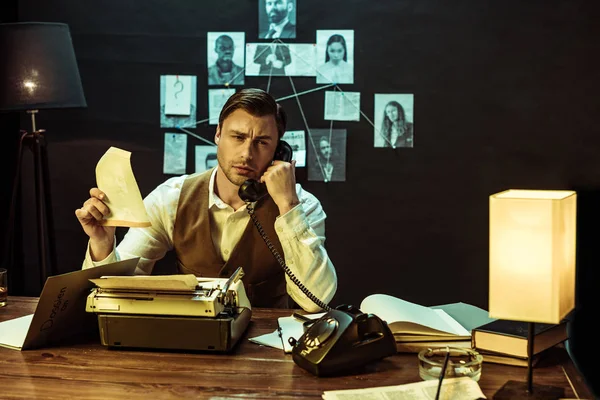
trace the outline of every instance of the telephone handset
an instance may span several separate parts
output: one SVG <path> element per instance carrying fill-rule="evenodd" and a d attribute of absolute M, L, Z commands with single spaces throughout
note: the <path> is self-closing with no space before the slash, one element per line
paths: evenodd
<path fill-rule="evenodd" d="M 291 281 L 299 287 L 306 296 L 327 313 L 310 325 L 298 340 L 291 338 L 293 361 L 302 368 L 318 376 L 338 374 L 391 355 L 396 354 L 396 346 L 394 337 L 386 322 L 373 314 L 365 314 L 353 306 L 343 305 L 333 309 L 310 292 L 292 272 L 265 233 L 255 214 L 252 202 L 259 200 L 268 194 L 265 184 L 255 180 L 246 180 L 240 187 L 238 193 L 241 199 L 247 203 L 247 210 L 254 224 L 271 252 Z M 292 148 L 287 142 L 280 140 L 273 159 L 289 162 L 292 160 Z"/>
<path fill-rule="evenodd" d="M 268 192 L 265 184 L 253 179 L 248 179 L 240 187 L 238 193 L 241 199 L 247 202 L 253 202 L 259 200 L 268 194 Z M 287 162 L 291 162 L 292 158 L 292 148 L 288 143 L 282 140 L 279 140 L 273 159 Z"/>

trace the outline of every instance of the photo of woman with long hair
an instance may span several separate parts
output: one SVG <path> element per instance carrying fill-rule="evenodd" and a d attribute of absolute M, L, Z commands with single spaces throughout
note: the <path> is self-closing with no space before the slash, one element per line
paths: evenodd
<path fill-rule="evenodd" d="M 413 122 L 409 121 L 404 107 L 399 100 L 388 100 L 382 110 L 376 111 L 381 117 L 381 121 L 378 130 L 376 124 L 374 143 L 374 147 L 389 147 L 396 148 L 400 147 L 407 148 L 412 148 L 414 144 L 414 127 Z M 410 96 L 412 110 L 412 95 L 403 95 Z"/>

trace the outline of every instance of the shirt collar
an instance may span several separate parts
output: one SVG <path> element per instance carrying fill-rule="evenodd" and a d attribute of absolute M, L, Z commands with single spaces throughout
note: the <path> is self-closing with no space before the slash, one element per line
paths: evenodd
<path fill-rule="evenodd" d="M 211 176 L 209 182 L 209 199 L 208 206 L 209 210 L 214 206 L 216 206 L 221 209 L 227 207 L 227 206 L 216 194 L 214 190 L 215 181 L 216 177 L 216 173 L 218 168 L 218 166 L 216 166 L 211 174 Z"/>
<path fill-rule="evenodd" d="M 277 38 L 280 37 L 281 34 L 284 26 L 289 22 L 289 19 L 290 18 L 286 17 L 278 24 L 270 24 L 270 29 L 275 31 L 275 34 L 272 36 L 277 36 Z"/>
<path fill-rule="evenodd" d="M 224 209 L 229 207 L 231 207 L 227 204 L 215 193 L 214 188 L 218 166 L 216 166 L 211 174 L 209 182 L 209 198 L 208 207 L 209 211 L 214 205 L 220 209 Z M 247 205 L 243 205 L 240 209 L 245 209 Z M 257 202 L 252 202 L 253 206 Z"/>

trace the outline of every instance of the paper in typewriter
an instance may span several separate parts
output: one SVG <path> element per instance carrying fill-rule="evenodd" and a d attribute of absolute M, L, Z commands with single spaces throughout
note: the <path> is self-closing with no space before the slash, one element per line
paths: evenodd
<path fill-rule="evenodd" d="M 114 147 L 110 147 L 104 155 L 100 159 L 96 167 L 96 175 L 97 187 L 107 195 L 104 201 L 110 209 L 111 213 L 103 220 L 102 224 L 108 226 L 137 227 L 147 227 L 151 226 L 140 192 L 131 167 L 130 160 L 131 153 L 127 151 Z"/>
<path fill-rule="evenodd" d="M 144 275 L 124 276 L 105 276 L 95 279 L 89 279 L 97 286 L 104 289 L 124 289 L 147 290 L 154 290 L 175 291 L 180 290 L 185 291 L 194 290 L 198 284 L 196 276 L 192 274 L 180 274 L 176 275 L 160 275 L 148 276 Z"/>

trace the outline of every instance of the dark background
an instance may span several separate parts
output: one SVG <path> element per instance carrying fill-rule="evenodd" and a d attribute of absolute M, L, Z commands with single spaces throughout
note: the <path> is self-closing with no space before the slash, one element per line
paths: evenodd
<path fill-rule="evenodd" d="M 597 232 L 600 221 L 600 129 L 598 41 L 600 37 L 599 2 L 580 0 L 436 0 L 329 1 L 303 0 L 298 8 L 297 43 L 314 43 L 317 29 L 355 29 L 355 85 L 342 85 L 342 90 L 361 92 L 361 109 L 372 121 L 374 93 L 415 93 L 415 149 L 373 149 L 373 128 L 363 116 L 360 122 L 335 122 L 333 128 L 348 130 L 346 182 L 308 182 L 305 168 L 297 171 L 298 182 L 320 199 L 327 214 L 327 248 L 338 273 L 339 289 L 331 304 L 358 303 L 370 293 L 385 293 L 424 305 L 464 301 L 487 309 L 488 287 L 488 196 L 508 188 L 569 189 L 578 191 L 578 298 L 570 345 L 584 371 L 597 353 L 591 331 L 599 301 L 592 291 L 599 286 Z M 64 22 L 70 26 L 88 107 L 80 110 L 41 110 L 37 126 L 47 130 L 53 209 L 59 273 L 80 269 L 87 242 L 74 214 L 95 184 L 95 164 L 111 145 L 132 151 L 132 166 L 143 196 L 168 177 L 162 174 L 164 132 L 159 123 L 159 76 L 165 74 L 198 75 L 198 120 L 208 115 L 206 72 L 206 36 L 209 31 L 246 31 L 246 42 L 258 41 L 257 1 L 203 1 L 115 0 L 101 2 L 4 0 L 0 20 Z M 17 225 L 19 234 L 13 276 L 13 294 L 39 295 L 36 253 L 34 199 L 31 156 L 26 151 Z M 0 114 L 3 159 L 14 166 L 17 131 L 32 128 L 24 115 Z M 330 122 L 323 120 L 323 90 L 298 97 L 310 128 L 330 129 Z M 317 87 L 314 78 L 299 78 L 274 77 L 269 90 L 277 98 Z M 289 131 L 306 129 L 296 99 L 282 101 L 289 114 Z M 0 205 L 7 211 L 14 167 L 2 170 L 3 193 Z M 268 77 L 246 77 L 246 87 L 268 88 Z M 215 128 L 204 123 L 191 131 L 212 141 Z M 188 137 L 188 172 L 193 172 L 193 147 L 202 141 Z M 174 261 L 169 257 L 157 266 L 157 272 L 168 272 Z"/>

